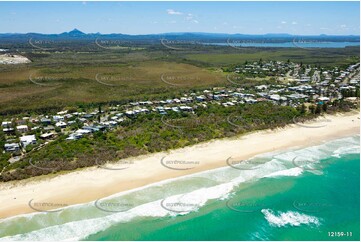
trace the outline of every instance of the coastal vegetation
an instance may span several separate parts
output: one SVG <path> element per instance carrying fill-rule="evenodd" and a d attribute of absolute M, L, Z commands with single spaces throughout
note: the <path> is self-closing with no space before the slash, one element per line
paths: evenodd
<path fill-rule="evenodd" d="M 133 119 L 129 119 L 116 129 L 109 132 L 98 131 L 75 142 L 66 140 L 64 135 L 40 149 L 31 151 L 20 161 L 11 164 L 7 163 L 8 156 L 1 156 L 0 168 L 2 172 L 0 176 L 0 181 L 6 181 L 23 179 L 31 177 L 91 166 L 100 166 L 108 162 L 114 162 L 120 159 L 178 148 L 215 139 L 235 136 L 258 130 L 281 128 L 296 121 L 300 123 L 315 118 L 321 114 L 342 111 L 348 111 L 353 108 L 358 108 L 354 104 L 344 101 L 333 103 L 324 107 L 320 105 L 307 107 L 303 105 L 298 108 L 280 106 L 269 103 L 245 104 L 227 108 L 213 104 L 207 108 L 198 108 L 194 114 L 188 113 L 172 113 L 166 117 L 159 114 L 148 114 L 140 115 Z"/>
<path fill-rule="evenodd" d="M 306 50 L 298 48 L 233 48 L 229 46 L 198 46 L 194 48 L 181 50 L 172 50 L 158 43 L 138 43 L 137 48 L 101 49 L 92 43 L 85 45 L 78 43 L 71 45 L 55 45 L 53 49 L 35 49 L 20 41 L 16 46 L 20 54 L 30 59 L 31 63 L 15 65 L 0 65 L 0 106 L 1 122 L 12 120 L 12 126 L 16 127 L 15 121 L 23 121 L 23 117 L 45 118 L 65 109 L 71 113 L 89 113 L 99 109 L 95 116 L 83 122 L 74 117 L 66 121 L 73 121 L 66 129 L 55 127 L 51 130 L 57 136 L 49 141 L 39 138 L 46 130 L 35 129 L 39 122 L 26 122 L 30 129 L 27 135 L 35 135 L 38 143 L 24 146 L 21 157 L 15 161 L 11 159 L 13 155 L 3 149 L 6 143 L 18 143 L 22 134 L 18 131 L 9 135 L 0 130 L 0 181 L 5 182 L 92 166 L 100 166 L 107 162 L 114 162 L 120 159 L 183 147 L 215 139 L 231 137 L 258 130 L 283 128 L 285 125 L 316 118 L 321 114 L 348 111 L 358 107 L 357 103 L 339 99 L 328 102 L 319 102 L 309 97 L 301 101 L 297 99 L 273 100 L 258 96 L 255 87 L 264 85 L 275 88 L 283 85 L 283 96 L 292 94 L 287 88 L 287 82 L 280 80 L 280 75 L 306 74 L 306 66 L 310 71 L 308 76 L 313 77 L 316 70 L 342 70 L 359 61 L 359 47 Z M 111 111 L 113 107 L 125 114 L 126 108 L 119 110 L 118 107 L 129 107 L 129 103 L 147 100 L 163 100 L 202 94 L 206 89 L 214 91 L 221 89 L 245 96 L 234 98 L 232 104 L 222 103 L 213 96 L 206 104 L 199 102 L 192 102 L 192 112 L 171 111 L 166 113 L 158 110 L 124 118 L 117 126 L 106 131 L 98 130 L 75 141 L 69 139 L 68 135 L 86 125 L 100 124 L 101 118 L 109 120 L 112 115 L 102 116 L 102 108 Z M 278 72 L 234 73 L 237 68 L 252 63 L 261 68 L 266 64 L 272 68 L 273 62 L 280 62 Z M 358 97 L 359 87 L 342 91 L 343 97 Z M 327 94 L 318 84 L 316 91 Z M 237 82 L 229 81 L 229 75 L 233 75 Z M 7 47 L 11 49 L 15 46 L 9 42 Z M 155 110 L 155 105 L 147 107 Z M 301 66 L 292 62 L 301 62 Z M 286 71 L 289 65 L 293 68 Z M 334 81 L 335 75 L 329 80 Z M 231 102 L 233 97 L 226 101 Z"/>

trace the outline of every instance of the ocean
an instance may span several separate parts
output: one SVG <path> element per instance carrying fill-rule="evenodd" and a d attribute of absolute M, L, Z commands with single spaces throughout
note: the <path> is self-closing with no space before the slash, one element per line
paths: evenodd
<path fill-rule="evenodd" d="M 258 155 L 247 162 L 240 163 L 235 161 L 228 162 L 229 166 L 213 170 L 161 182 L 127 192 L 123 192 L 97 201 L 63 208 L 54 212 L 36 212 L 0 220 L 0 241 L 21 240 L 232 240 L 360 240 L 360 135 L 325 142 L 320 145 Z"/>

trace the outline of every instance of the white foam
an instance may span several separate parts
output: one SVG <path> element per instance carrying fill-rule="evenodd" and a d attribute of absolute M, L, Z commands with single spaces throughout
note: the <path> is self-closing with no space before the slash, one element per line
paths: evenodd
<path fill-rule="evenodd" d="M 283 170 L 271 173 L 271 174 L 264 176 L 267 177 L 271 177 L 288 176 L 298 176 L 302 174 L 303 173 L 303 169 L 298 167 L 294 167 L 296 168 L 292 168 L 285 170 Z"/>
<path fill-rule="evenodd" d="M 116 194 L 104 199 L 115 198 L 121 198 L 126 195 L 132 196 L 137 194 L 137 192 L 154 187 L 164 187 L 174 182 L 178 182 L 184 179 L 203 177 L 213 181 L 217 184 L 207 187 L 199 188 L 193 191 L 183 192 L 179 195 L 179 189 L 167 193 L 169 198 L 167 198 L 154 201 L 154 194 L 149 196 L 149 200 L 125 212 L 109 214 L 107 213 L 101 213 L 95 217 L 91 217 L 85 212 L 90 210 L 93 206 L 93 202 L 65 208 L 58 216 L 62 217 L 58 220 L 53 216 L 57 216 L 56 214 L 35 213 L 30 215 L 22 215 L 0 221 L 1 225 L 12 226 L 16 226 L 20 223 L 26 227 L 26 223 L 36 221 L 39 225 L 43 220 L 47 223 L 35 228 L 36 230 L 22 234 L 0 238 L 0 241 L 17 240 L 56 240 L 80 240 L 90 235 L 104 230 L 115 224 L 129 221 L 137 217 L 159 217 L 181 215 L 196 211 L 210 200 L 215 199 L 225 199 L 231 194 L 236 186 L 241 183 L 247 181 L 256 180 L 265 177 L 290 176 L 298 176 L 302 174 L 303 168 L 295 167 L 292 161 L 296 155 L 316 160 L 316 161 L 327 157 L 335 152 L 338 154 L 344 154 L 357 152 L 356 146 L 359 147 L 359 137 L 348 138 L 332 141 L 322 145 L 298 150 L 290 150 L 282 153 L 282 152 L 264 154 L 256 157 L 264 157 L 264 164 L 257 164 L 257 169 L 251 170 L 239 170 L 229 167 L 224 167 L 178 178 L 171 179 L 121 193 Z M 266 218 L 270 223 L 277 224 L 284 226 L 288 224 L 295 226 L 306 223 L 312 223 L 317 224 L 319 221 L 314 217 L 294 212 L 289 212 L 277 215 L 270 210 L 262 210 Z M 166 199 L 188 203 L 197 204 L 197 206 L 183 213 L 175 213 L 160 206 L 161 201 Z M 62 213 L 74 214 L 74 216 L 66 216 Z M 80 214 L 80 219 L 76 215 Z M 345 146 L 350 148 L 343 149 Z M 0 234 L 3 234 L 0 229 Z"/>
<path fill-rule="evenodd" d="M 210 199 L 225 199 L 233 189 L 236 183 L 231 182 L 207 188 L 198 189 L 192 192 L 178 195 L 170 197 L 169 199 L 174 201 L 174 199 L 178 202 L 197 204 L 197 206 L 191 210 L 180 213 L 173 212 L 163 208 L 160 204 L 162 200 L 159 200 L 141 205 L 122 213 L 117 213 L 104 217 L 71 222 L 60 225 L 49 227 L 23 234 L 0 238 L 0 241 L 19 240 L 49 240 L 49 235 L 51 236 L 51 240 L 80 240 L 93 233 L 105 230 L 112 225 L 115 224 L 128 221 L 136 217 L 158 217 L 173 216 L 181 214 L 182 215 L 195 211 L 206 203 Z"/>
<path fill-rule="evenodd" d="M 314 225 L 319 226 L 320 222 L 318 218 L 316 217 L 291 211 L 285 212 L 278 212 L 276 213 L 270 209 L 262 209 L 261 211 L 265 216 L 265 218 L 271 226 L 278 227 L 283 227 L 288 225 L 293 226 L 310 225 Z"/>
<path fill-rule="evenodd" d="M 358 145 L 353 145 L 349 146 L 341 147 L 337 148 L 334 152 L 334 155 L 340 157 L 340 155 L 347 154 L 355 154 L 360 153 L 360 146 Z"/>

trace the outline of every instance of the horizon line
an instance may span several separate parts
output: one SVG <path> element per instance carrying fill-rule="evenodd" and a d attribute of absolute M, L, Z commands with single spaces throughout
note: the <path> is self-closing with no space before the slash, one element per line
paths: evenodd
<path fill-rule="evenodd" d="M 13 34 L 11 35 L 20 34 L 24 34 L 22 35 L 31 34 L 53 35 L 57 35 L 69 33 L 76 30 L 84 34 L 85 35 L 113 35 L 111 34 L 120 35 L 138 36 L 143 35 L 154 35 L 175 34 L 208 34 L 229 35 L 249 35 L 253 36 L 272 35 L 279 35 L 300 36 L 323 36 L 321 35 L 328 36 L 353 36 L 360 37 L 360 34 L 326 34 L 322 33 L 318 34 L 300 34 L 278 33 L 264 33 L 260 34 L 238 33 L 230 33 L 208 32 L 181 32 L 183 31 L 177 32 L 172 32 L 154 33 L 138 34 L 118 33 L 114 32 L 110 33 L 102 33 L 100 32 L 86 33 L 76 28 L 68 32 L 54 33 L 29 32 L 23 33 L 25 32 L 14 32 L 0 33 L 1 35 L 6 34 Z"/>

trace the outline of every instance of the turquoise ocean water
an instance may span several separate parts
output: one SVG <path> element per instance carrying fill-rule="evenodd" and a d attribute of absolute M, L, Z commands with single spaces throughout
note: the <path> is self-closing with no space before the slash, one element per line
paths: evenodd
<path fill-rule="evenodd" d="M 94 202 L 68 207 L 56 212 L 33 213 L 0 220 L 0 241 L 21 240 L 199 240 L 360 240 L 360 186 L 360 148 L 359 135 L 327 142 L 317 146 L 264 154 L 232 167 L 226 167 L 166 181 L 131 191 L 122 193 Z"/>

